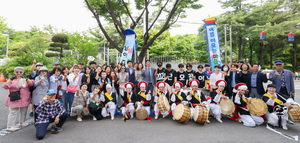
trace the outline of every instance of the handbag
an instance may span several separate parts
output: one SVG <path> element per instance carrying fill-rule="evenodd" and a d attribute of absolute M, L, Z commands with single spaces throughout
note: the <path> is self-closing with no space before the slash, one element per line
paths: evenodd
<path fill-rule="evenodd" d="M 9 94 L 10 100 L 11 102 L 14 101 L 20 100 L 21 99 L 20 94 L 20 88 L 19 90 L 14 92 L 10 92 L 10 96 Z"/>
<path fill-rule="evenodd" d="M 88 105 L 92 108 L 102 108 L 102 103 L 94 102 L 92 102 Z"/>
<path fill-rule="evenodd" d="M 79 79 L 77 85 L 75 86 L 72 85 L 68 85 L 67 90 L 69 92 L 76 92 L 77 86 L 78 85 L 80 81 L 81 75 L 79 75 Z"/>
<path fill-rule="evenodd" d="M 59 85 L 57 90 L 57 94 L 56 99 L 60 99 L 61 97 L 60 92 L 62 91 L 60 91 L 62 87 L 62 85 Z"/>

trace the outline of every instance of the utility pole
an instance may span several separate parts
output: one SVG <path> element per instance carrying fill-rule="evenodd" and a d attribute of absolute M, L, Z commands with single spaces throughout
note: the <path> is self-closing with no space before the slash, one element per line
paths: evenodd
<path fill-rule="evenodd" d="M 104 55 L 104 63 L 105 61 L 105 41 L 104 44 L 104 53 L 103 51 Z"/>
<path fill-rule="evenodd" d="M 232 59 L 232 25 L 230 25 L 230 56 L 231 62 L 233 62 Z"/>
<path fill-rule="evenodd" d="M 225 35 L 225 63 L 227 63 L 227 29 L 226 31 L 227 28 L 225 23 L 224 27 Z"/>

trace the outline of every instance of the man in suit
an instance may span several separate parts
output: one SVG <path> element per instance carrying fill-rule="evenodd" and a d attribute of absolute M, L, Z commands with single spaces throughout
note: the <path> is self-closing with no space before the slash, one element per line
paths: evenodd
<path fill-rule="evenodd" d="M 133 92 L 134 91 L 136 87 L 136 83 L 135 72 L 134 68 L 132 66 L 132 61 L 128 60 L 130 61 L 127 61 L 128 68 L 127 66 L 126 71 L 127 72 L 129 76 L 128 79 L 129 77 L 129 82 L 133 83 L 134 85 L 134 87 L 132 87 Z"/>
<path fill-rule="evenodd" d="M 248 88 L 249 89 L 245 92 L 249 93 L 250 91 L 250 97 L 254 98 L 258 98 L 261 99 L 263 94 L 265 93 L 265 90 L 263 86 L 263 81 L 265 84 L 268 80 L 266 76 L 267 71 L 263 71 L 265 72 L 263 73 L 259 71 L 258 72 L 259 66 L 258 64 L 253 64 L 252 66 L 253 72 L 249 72 L 247 75 L 246 84 Z"/>
<path fill-rule="evenodd" d="M 240 83 L 240 75 L 238 70 L 238 66 L 240 65 L 237 64 L 232 64 L 231 67 L 232 72 L 231 70 L 230 73 L 229 80 L 227 85 L 229 94 L 229 98 L 231 98 L 233 94 L 233 90 L 236 84 Z"/>
<path fill-rule="evenodd" d="M 147 93 L 150 89 L 151 93 L 152 98 L 153 96 L 153 92 L 154 94 L 153 90 L 156 83 L 156 80 L 154 75 L 155 73 L 155 69 L 153 68 L 151 68 L 151 62 L 150 60 L 146 60 L 146 67 L 143 68 L 141 75 L 144 78 L 142 79 L 148 83 L 148 85 L 146 89 Z"/>
<path fill-rule="evenodd" d="M 271 71 L 269 75 L 269 78 L 273 83 L 276 87 L 276 91 L 277 93 L 281 93 L 285 95 L 290 96 L 294 99 L 295 91 L 294 84 L 294 80 L 291 71 L 284 69 L 283 68 L 284 64 L 282 60 L 275 60 L 275 64 L 276 70 Z"/>

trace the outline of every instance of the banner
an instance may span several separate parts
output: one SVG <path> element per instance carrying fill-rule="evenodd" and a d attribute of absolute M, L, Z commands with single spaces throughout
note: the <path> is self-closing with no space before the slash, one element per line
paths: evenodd
<path fill-rule="evenodd" d="M 217 29 L 217 25 L 216 23 L 217 19 L 215 18 L 204 19 L 205 25 L 202 27 L 207 29 L 203 32 L 207 35 L 204 37 L 208 40 L 205 43 L 209 45 L 206 48 L 208 51 L 207 55 L 209 55 L 208 61 L 209 59 L 212 69 L 213 73 L 214 71 L 214 66 L 217 65 L 222 66 L 222 61 L 220 48 L 221 42 L 220 44 L 219 40 L 222 39 L 217 36 L 220 34 Z"/>
<path fill-rule="evenodd" d="M 132 55 L 135 48 L 136 50 L 136 43 L 135 39 L 136 37 L 136 33 L 131 29 L 126 29 L 124 32 L 125 38 L 126 36 L 125 41 L 125 43 L 122 54 L 120 59 L 120 63 L 122 63 L 122 61 L 125 61 L 126 67 L 127 65 L 127 61 L 132 60 Z"/>

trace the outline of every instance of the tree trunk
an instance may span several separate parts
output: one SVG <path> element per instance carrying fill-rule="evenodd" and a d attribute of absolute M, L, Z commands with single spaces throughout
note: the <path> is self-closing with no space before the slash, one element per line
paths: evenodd
<path fill-rule="evenodd" d="M 242 37 L 239 37 L 239 41 L 238 46 L 239 50 L 238 51 L 238 60 L 241 60 L 241 52 L 242 54 L 241 50 L 242 42 Z"/>
<path fill-rule="evenodd" d="M 296 42 L 293 42 L 293 47 L 294 51 L 293 56 L 293 72 L 297 71 L 298 70 L 297 61 L 297 46 Z"/>
<path fill-rule="evenodd" d="M 273 43 L 271 41 L 270 48 L 270 69 L 272 69 L 273 63 L 272 64 L 273 58 Z"/>
<path fill-rule="evenodd" d="M 261 46 L 260 59 L 260 63 L 259 63 L 262 67 L 263 61 L 263 57 L 264 47 L 264 43 L 262 41 Z"/>
<path fill-rule="evenodd" d="M 250 52 L 250 63 L 253 64 L 252 62 L 253 54 L 253 45 L 251 43 L 251 38 L 249 38 Z"/>
<path fill-rule="evenodd" d="M 139 55 L 137 56 L 137 60 L 141 63 L 142 63 L 145 56 L 147 52 L 148 47 L 145 46 L 147 45 L 144 45 Z"/>

